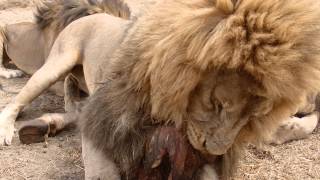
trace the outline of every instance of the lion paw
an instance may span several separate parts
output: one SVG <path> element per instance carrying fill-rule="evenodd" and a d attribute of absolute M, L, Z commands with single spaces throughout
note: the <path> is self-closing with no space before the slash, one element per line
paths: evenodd
<path fill-rule="evenodd" d="M 24 73 L 22 71 L 18 70 L 14 70 L 10 69 L 0 68 L 0 77 L 3 77 L 8 79 L 13 78 L 21 77 Z"/>
<path fill-rule="evenodd" d="M 318 117 L 319 117 L 318 113 L 313 113 L 310 115 L 299 118 L 300 117 L 291 117 L 286 121 L 284 121 L 282 125 L 277 129 L 269 143 L 274 144 L 282 144 L 286 142 L 294 140 L 303 139 L 307 137 L 313 132 L 316 127 L 318 123 Z"/>
<path fill-rule="evenodd" d="M 14 127 L 14 123 L 4 120 L 1 119 L 1 116 L 0 118 L 0 146 L 7 145 L 11 145 L 12 139 L 14 135 L 15 128 Z"/>
<path fill-rule="evenodd" d="M 14 127 L 15 120 L 17 116 L 18 109 L 14 106 L 8 105 L 0 114 L 0 146 L 5 145 L 11 145 L 12 139 L 14 135 L 15 128 Z"/>

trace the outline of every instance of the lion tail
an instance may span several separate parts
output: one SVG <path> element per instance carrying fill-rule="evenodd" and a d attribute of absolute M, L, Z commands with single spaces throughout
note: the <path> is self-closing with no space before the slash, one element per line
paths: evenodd
<path fill-rule="evenodd" d="M 38 4 L 36 10 L 34 14 L 36 22 L 41 29 L 48 27 L 55 28 L 60 31 L 66 27 L 70 23 L 82 17 L 94 14 L 101 13 L 106 13 L 118 17 L 125 19 L 130 19 L 131 12 L 127 4 L 121 0 L 56 0 L 52 1 L 44 1 Z"/>
<path fill-rule="evenodd" d="M 234 5 L 235 7 L 234 2 L 236 1 L 232 0 L 216 0 L 215 5 L 217 9 L 219 9 L 225 13 L 230 14 L 234 11 Z"/>

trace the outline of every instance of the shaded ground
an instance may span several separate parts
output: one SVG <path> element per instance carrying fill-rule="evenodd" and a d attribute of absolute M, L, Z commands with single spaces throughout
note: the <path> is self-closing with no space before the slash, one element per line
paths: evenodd
<path fill-rule="evenodd" d="M 21 145 L 16 135 L 14 139 L 14 144 L 9 147 L 4 147 L 0 148 L 0 180 L 44 180 L 48 179 L 61 180 L 70 180 L 83 179 L 83 167 L 81 161 L 81 156 L 80 139 L 76 130 L 70 130 L 59 135 L 53 138 L 49 138 L 47 147 L 44 143 L 29 145 Z M 284 145 L 273 147 L 267 147 L 265 151 L 250 147 L 246 153 L 246 158 L 242 161 L 239 173 L 237 174 L 236 179 L 261 180 L 268 179 L 295 180 L 320 179 L 320 128 L 308 139 L 289 143 Z M 32 5 L 31 0 L 0 0 L 0 23 L 11 23 L 23 21 L 32 21 L 32 12 L 29 6 Z M 25 109 L 18 120 L 26 120 L 37 117 L 43 113 L 54 112 L 63 112 L 63 98 L 54 95 L 48 92 L 46 92 Z M 3 90 L 0 90 L 0 109 L 2 109 L 21 88 L 26 82 L 28 78 L 6 80 L 0 78 L 0 84 Z"/>
<path fill-rule="evenodd" d="M 0 180 L 30 180 L 63 179 L 68 180 L 75 179 L 83 179 L 83 169 L 81 161 L 81 156 L 80 139 L 75 130 L 58 135 L 56 138 L 49 138 L 47 147 L 44 143 L 29 145 L 21 145 L 16 135 L 15 137 L 13 145 L 8 147 L 2 147 L 0 150 Z M 32 10 L 29 6 L 31 1 L 19 0 L 0 1 L 0 24 L 7 24 L 24 21 L 30 21 L 33 19 Z M 19 120 L 25 120 L 37 117 L 44 113 L 55 112 L 63 112 L 63 98 L 55 96 L 54 94 L 47 92 L 38 98 L 21 113 Z M 7 80 L 0 78 L 0 85 L 2 86 L 2 90 L 0 90 L 0 109 L 2 109 L 23 86 L 26 82 L 28 78 L 23 78 Z"/>

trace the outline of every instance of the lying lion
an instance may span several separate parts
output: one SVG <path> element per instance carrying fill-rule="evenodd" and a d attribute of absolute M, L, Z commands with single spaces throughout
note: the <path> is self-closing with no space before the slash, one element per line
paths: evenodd
<path fill-rule="evenodd" d="M 232 1 L 228 0 L 194 0 L 190 1 L 174 0 L 165 0 L 156 4 L 135 22 L 129 21 L 104 14 L 98 14 L 82 18 L 72 23 L 62 31 L 55 42 L 45 63 L 31 78 L 15 99 L 3 111 L 0 116 L 0 142 L 11 142 L 14 122 L 21 109 L 59 79 L 78 65 L 83 65 L 84 79 L 75 72 L 78 82 L 87 86 L 90 99 L 80 114 L 83 137 L 83 154 L 86 170 L 86 178 L 96 177 L 102 179 L 134 178 L 133 172 L 140 163 L 145 153 L 144 148 L 148 132 L 158 126 L 173 125 L 185 135 L 194 148 L 203 154 L 214 155 L 223 155 L 223 177 L 228 178 L 232 173 L 239 148 L 244 141 L 259 141 L 269 134 L 269 130 L 279 125 L 281 119 L 291 116 L 305 95 L 318 90 L 320 82 L 319 50 L 317 44 L 320 38 L 320 32 L 317 26 L 320 22 L 318 9 L 320 2 L 312 0 L 285 0 L 281 1 L 263 0 Z M 64 114 L 55 118 L 64 123 Z"/>
<path fill-rule="evenodd" d="M 280 1 L 266 0 L 239 1 L 235 4 L 230 1 L 216 1 L 215 5 L 210 1 L 197 0 L 188 2 L 176 0 L 159 3 L 133 25 L 124 41 L 112 57 L 107 67 L 102 87 L 96 90 L 81 113 L 83 138 L 83 142 L 94 146 L 96 152 L 106 156 L 105 161 L 112 160 L 119 169 L 122 176 L 130 179 L 132 171 L 138 166 L 144 154 L 144 138 L 148 136 L 148 127 L 160 124 L 174 124 L 186 134 L 193 147 L 204 154 L 224 155 L 224 177 L 227 178 L 233 168 L 235 155 L 238 151 L 237 146 L 246 141 L 260 141 L 274 126 L 278 126 L 280 119 L 290 116 L 299 105 L 305 95 L 319 89 L 319 50 L 317 44 L 320 38 L 319 23 L 319 2 L 291 0 Z M 102 171 L 101 178 L 105 177 Z"/>
<path fill-rule="evenodd" d="M 88 3 L 87 1 L 69 0 L 57 0 L 53 1 L 39 1 L 35 15 L 36 22 L 25 22 L 7 25 L 3 27 L 0 27 L 0 77 L 11 78 L 20 77 L 24 72 L 28 74 L 33 74 L 44 64 L 54 42 L 60 32 L 69 24 L 73 21 L 82 17 L 98 13 L 107 13 L 127 19 L 131 16 L 128 7 L 123 4 L 122 1 L 112 1 L 104 0 L 99 2 L 95 1 Z M 4 67 L 5 60 L 4 56 L 8 56 L 20 70 L 12 70 Z M 59 95 L 63 95 L 63 82 L 60 81 L 50 88 Z M 120 12 L 119 9 L 123 9 Z"/>

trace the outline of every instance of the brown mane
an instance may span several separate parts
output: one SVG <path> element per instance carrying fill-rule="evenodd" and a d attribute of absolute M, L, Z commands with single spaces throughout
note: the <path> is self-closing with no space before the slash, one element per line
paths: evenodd
<path fill-rule="evenodd" d="M 41 29 L 43 29 L 49 26 L 57 29 L 61 30 L 73 21 L 82 17 L 98 13 L 105 13 L 109 14 L 125 19 L 129 19 L 131 13 L 129 8 L 127 4 L 121 0 L 104 0 L 100 2 L 97 0 L 55 0 L 53 1 L 44 1 L 38 5 L 35 13 L 34 14 L 36 22 Z"/>

